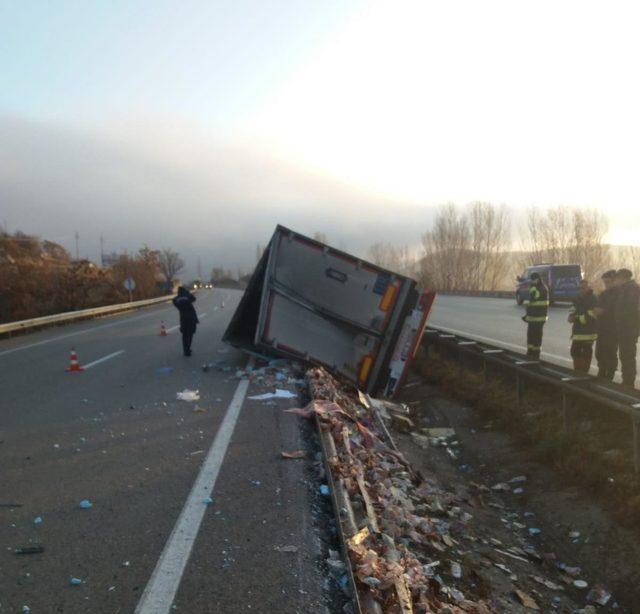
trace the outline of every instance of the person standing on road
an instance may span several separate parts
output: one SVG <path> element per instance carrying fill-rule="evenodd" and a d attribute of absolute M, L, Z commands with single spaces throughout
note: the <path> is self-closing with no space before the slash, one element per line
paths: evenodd
<path fill-rule="evenodd" d="M 618 366 L 617 348 L 618 344 L 616 333 L 615 313 L 618 288 L 616 286 L 616 270 L 610 270 L 601 275 L 605 288 L 598 297 L 598 305 L 594 310 L 597 317 L 597 330 L 598 336 L 596 341 L 595 352 L 598 368 L 598 377 L 607 381 L 612 381 Z"/>
<path fill-rule="evenodd" d="M 182 340 L 184 356 L 191 356 L 191 346 L 194 334 L 195 334 L 197 325 L 199 322 L 193 303 L 196 301 L 196 297 L 184 287 L 180 286 L 177 295 L 173 300 L 174 306 L 179 310 L 180 316 L 180 330 L 182 334 Z"/>
<path fill-rule="evenodd" d="M 586 374 L 589 372 L 593 353 L 593 343 L 598 339 L 595 309 L 597 305 L 597 300 L 587 280 L 582 280 L 579 285 L 579 295 L 573 302 L 569 312 L 568 321 L 572 323 L 571 350 L 575 371 Z"/>
<path fill-rule="evenodd" d="M 618 345 L 618 350 L 621 367 L 623 385 L 633 388 L 635 384 L 636 372 L 636 351 L 637 342 L 640 331 L 640 287 L 633 279 L 633 273 L 627 269 L 619 269 L 616 274 L 618 289 L 615 311 L 615 317 Z"/>
<path fill-rule="evenodd" d="M 543 330 L 544 324 L 548 318 L 549 292 L 547 287 L 543 282 L 539 274 L 535 272 L 531 274 L 531 280 L 532 284 L 529 290 L 529 299 L 526 308 L 526 314 L 522 319 L 528 324 L 527 331 L 527 355 L 536 359 L 540 358 Z"/>

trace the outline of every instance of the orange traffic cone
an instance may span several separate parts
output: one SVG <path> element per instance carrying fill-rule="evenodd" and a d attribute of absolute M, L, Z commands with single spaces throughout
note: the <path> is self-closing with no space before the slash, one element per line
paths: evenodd
<path fill-rule="evenodd" d="M 163 321 L 161 321 L 160 334 L 160 336 L 167 336 L 167 332 Z"/>
<path fill-rule="evenodd" d="M 70 358 L 70 366 L 67 370 L 67 372 L 74 372 L 85 371 L 79 364 L 78 359 L 76 352 L 74 348 L 72 348 Z"/>

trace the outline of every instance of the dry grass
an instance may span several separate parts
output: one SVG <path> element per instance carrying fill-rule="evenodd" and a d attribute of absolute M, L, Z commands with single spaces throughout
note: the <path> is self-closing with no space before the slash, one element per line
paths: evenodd
<path fill-rule="evenodd" d="M 637 526 L 640 516 L 640 479 L 633 471 L 632 431 L 630 419 L 620 413 L 577 400 L 569 412 L 569 431 L 564 431 L 559 395 L 545 394 L 529 386 L 519 407 L 517 407 L 514 384 L 494 377 L 485 382 L 482 374 L 468 369 L 462 369 L 453 362 L 437 355 L 428 355 L 423 349 L 416 358 L 415 367 L 426 381 L 439 387 L 446 396 L 459 400 L 476 410 L 478 417 L 509 433 L 515 442 L 535 460 L 551 466 L 564 477 L 587 490 L 613 510 L 620 521 Z"/>

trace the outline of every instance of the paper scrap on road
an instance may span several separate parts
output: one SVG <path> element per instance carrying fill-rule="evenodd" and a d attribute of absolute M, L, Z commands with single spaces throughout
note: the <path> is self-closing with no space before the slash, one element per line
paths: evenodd
<path fill-rule="evenodd" d="M 251 396 L 248 397 L 249 400 L 267 400 L 275 398 L 283 398 L 288 399 L 293 398 L 297 398 L 297 394 L 288 390 L 280 389 L 276 389 L 276 391 L 274 392 Z"/>
<path fill-rule="evenodd" d="M 302 450 L 297 450 L 295 451 L 290 452 L 282 451 L 281 454 L 282 458 L 287 459 L 297 459 L 304 458 L 306 453 Z"/>
<path fill-rule="evenodd" d="M 191 402 L 200 400 L 199 390 L 194 390 L 186 389 L 176 394 L 177 400 L 181 400 Z"/>

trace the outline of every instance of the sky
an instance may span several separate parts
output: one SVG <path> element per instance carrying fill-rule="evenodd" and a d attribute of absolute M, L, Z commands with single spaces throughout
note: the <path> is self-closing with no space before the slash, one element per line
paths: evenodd
<path fill-rule="evenodd" d="M 277 222 L 306 233 L 324 232 L 333 244 L 362 254 L 376 240 L 417 246 L 438 205 L 483 200 L 512 206 L 516 225 L 529 205 L 599 207 L 611 216 L 611 242 L 640 244 L 639 183 L 640 83 L 637 78 L 640 39 L 635 32 L 640 10 L 634 2 L 546 1 L 487 1 L 233 0 L 51 2 L 0 0 L 0 223 L 60 242 L 73 252 L 75 230 L 80 234 L 80 255 L 96 259 L 102 234 L 106 251 L 167 246 L 182 252 L 191 273 L 199 257 L 204 267 L 252 267 L 257 243 L 265 244 Z"/>

